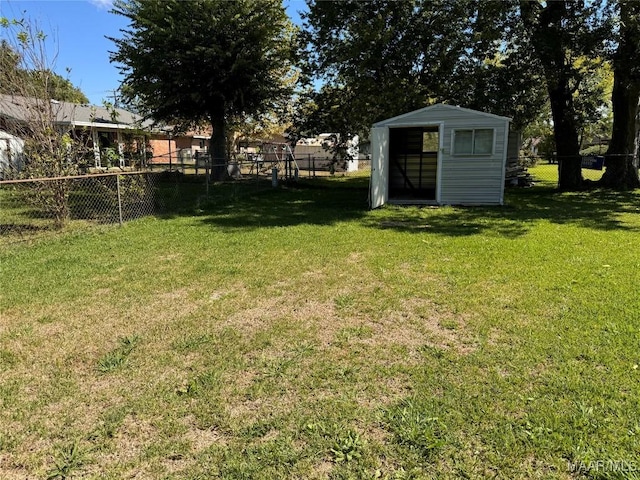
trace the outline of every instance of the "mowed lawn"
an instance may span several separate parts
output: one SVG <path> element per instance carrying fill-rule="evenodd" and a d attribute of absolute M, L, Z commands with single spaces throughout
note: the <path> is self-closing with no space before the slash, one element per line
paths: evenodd
<path fill-rule="evenodd" d="M 488 208 L 439 208 L 389 207 L 367 210 L 367 178 L 334 178 L 256 194 L 239 195 L 235 202 L 202 201 L 178 214 L 0 246 L 0 478 L 177 479 L 240 479 L 639 478 L 640 472 L 640 192 L 559 194 L 543 186 L 507 192 L 507 206 Z"/>

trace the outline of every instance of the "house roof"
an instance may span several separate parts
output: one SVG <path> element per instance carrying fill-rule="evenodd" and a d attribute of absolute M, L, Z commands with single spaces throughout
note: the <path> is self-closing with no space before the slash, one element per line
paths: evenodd
<path fill-rule="evenodd" d="M 113 109 L 113 117 L 111 110 L 104 107 L 51 100 L 52 113 L 55 117 L 55 123 L 77 127 L 98 127 L 118 129 L 149 128 L 150 122 L 142 122 L 142 117 L 120 108 Z M 12 95 L 0 94 L 0 115 L 9 118 L 22 122 L 28 122 L 36 109 L 40 109 L 44 107 L 46 100 Z"/>
<path fill-rule="evenodd" d="M 421 116 L 429 112 L 434 113 L 445 111 L 455 111 L 471 115 L 481 116 L 508 121 L 513 120 L 509 118 L 467 108 L 439 103 L 432 105 L 387 119 L 374 123 L 372 127 L 379 127 L 384 126 L 402 121 L 407 121 L 411 119 L 411 117 L 417 116 Z"/>

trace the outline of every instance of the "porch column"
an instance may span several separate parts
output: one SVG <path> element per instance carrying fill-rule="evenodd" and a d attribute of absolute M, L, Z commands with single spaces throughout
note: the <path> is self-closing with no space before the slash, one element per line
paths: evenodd
<path fill-rule="evenodd" d="M 119 129 L 116 132 L 116 136 L 118 148 L 119 163 L 120 169 L 124 168 L 125 164 L 124 157 L 124 150 L 121 133 Z"/>
<path fill-rule="evenodd" d="M 98 134 L 95 127 L 91 127 L 91 132 L 93 145 L 94 159 L 94 164 L 96 168 L 101 168 L 101 161 L 100 150 L 99 139 Z"/>

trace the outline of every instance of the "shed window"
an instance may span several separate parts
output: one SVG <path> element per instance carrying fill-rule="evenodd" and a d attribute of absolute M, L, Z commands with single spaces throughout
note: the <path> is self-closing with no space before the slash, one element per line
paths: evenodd
<path fill-rule="evenodd" d="M 493 153 L 494 135 L 494 129 L 468 129 L 463 130 L 454 130 L 453 151 L 453 155 L 485 155 Z"/>

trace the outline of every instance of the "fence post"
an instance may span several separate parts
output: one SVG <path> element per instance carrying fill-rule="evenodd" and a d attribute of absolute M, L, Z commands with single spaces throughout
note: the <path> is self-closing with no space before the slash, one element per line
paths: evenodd
<path fill-rule="evenodd" d="M 117 191 L 118 208 L 119 212 L 119 223 L 122 227 L 123 223 L 122 207 L 121 196 L 120 179 L 120 175 L 118 174 L 116 175 Z"/>
<path fill-rule="evenodd" d="M 213 157 L 210 155 L 206 158 L 205 163 L 205 168 L 206 170 L 205 175 L 206 195 L 208 199 L 209 193 L 210 174 L 213 162 Z"/>

